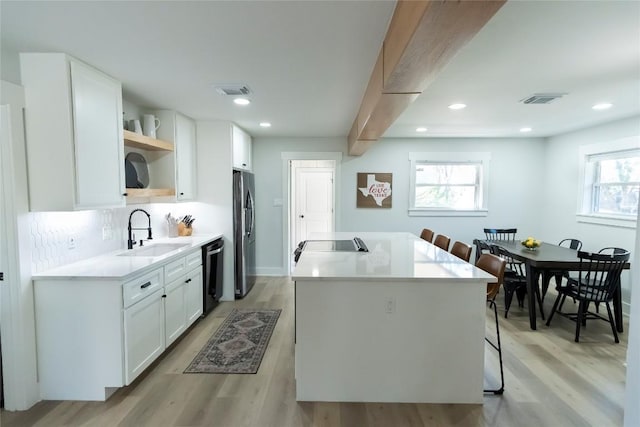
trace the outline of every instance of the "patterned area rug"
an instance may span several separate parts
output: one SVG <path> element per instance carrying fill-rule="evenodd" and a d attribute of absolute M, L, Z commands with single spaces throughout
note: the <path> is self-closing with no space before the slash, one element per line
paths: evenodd
<path fill-rule="evenodd" d="M 234 309 L 216 332 L 209 340 L 183 373 L 224 373 L 255 374 L 258 370 L 269 341 L 280 314 L 280 309 L 253 310 L 243 309 Z"/>

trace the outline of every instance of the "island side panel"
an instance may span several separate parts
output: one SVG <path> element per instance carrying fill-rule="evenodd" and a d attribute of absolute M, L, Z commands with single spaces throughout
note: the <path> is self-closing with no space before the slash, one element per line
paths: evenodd
<path fill-rule="evenodd" d="M 295 347 L 296 395 L 298 401 L 476 403 L 483 403 L 484 350 L 486 297 L 486 283 L 437 280 L 427 282 L 413 281 L 378 282 L 301 279 L 296 281 L 296 343 Z M 392 299 L 393 313 L 387 313 L 389 299 Z"/>

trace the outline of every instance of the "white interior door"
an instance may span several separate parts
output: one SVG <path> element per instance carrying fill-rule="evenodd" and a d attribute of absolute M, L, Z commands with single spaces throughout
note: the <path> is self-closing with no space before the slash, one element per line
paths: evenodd
<path fill-rule="evenodd" d="M 307 239 L 310 234 L 316 232 L 334 232 L 334 185 L 335 169 L 330 167 L 297 167 L 295 171 L 294 222 L 295 232 L 294 242 L 299 242 Z"/>

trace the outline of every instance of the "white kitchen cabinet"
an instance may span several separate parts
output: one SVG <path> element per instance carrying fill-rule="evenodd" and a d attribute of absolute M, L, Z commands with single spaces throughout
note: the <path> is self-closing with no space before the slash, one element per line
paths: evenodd
<path fill-rule="evenodd" d="M 194 121 L 178 113 L 176 115 L 176 137 L 175 141 L 176 147 L 176 192 L 177 200 L 194 200 L 196 195 L 196 126 Z"/>
<path fill-rule="evenodd" d="M 164 294 L 163 290 L 158 290 L 139 302 L 124 310 L 125 365 L 126 373 L 126 385 L 128 385 L 165 350 L 165 325 L 163 299 Z"/>
<path fill-rule="evenodd" d="M 203 313 L 203 280 L 202 265 L 188 273 L 186 281 L 185 298 L 186 318 L 187 325 L 190 325 L 198 319 Z"/>
<path fill-rule="evenodd" d="M 182 201 L 194 200 L 196 196 L 196 126 L 193 120 L 175 111 L 167 110 L 153 111 L 159 121 L 159 126 L 156 132 L 158 138 L 174 144 L 174 152 L 157 158 L 154 165 L 150 165 L 150 175 L 155 187 L 175 188 L 175 200 Z"/>
<path fill-rule="evenodd" d="M 164 313 L 165 333 L 165 343 L 167 347 L 174 342 L 187 328 L 187 318 L 185 301 L 186 295 L 186 285 L 185 280 L 179 279 L 165 286 L 165 309 Z"/>
<path fill-rule="evenodd" d="M 236 125 L 232 125 L 232 141 L 233 163 L 233 168 L 252 171 L 252 140 L 250 135 Z"/>
<path fill-rule="evenodd" d="M 165 266 L 165 280 L 174 280 L 165 287 L 165 313 L 166 335 L 166 347 L 171 344 L 194 322 L 199 318 L 203 311 L 203 301 L 202 262 L 201 249 L 192 252 L 184 257 Z"/>
<path fill-rule="evenodd" d="M 48 400 L 105 400 L 119 387 L 128 385 L 156 359 L 200 317 L 203 308 L 201 247 L 197 247 L 183 255 L 129 280 L 90 278 L 34 279 L 38 363 L 41 397 Z"/>
<path fill-rule="evenodd" d="M 124 206 L 125 200 L 122 118 L 122 95 L 120 82 L 93 68 L 73 58 L 61 53 L 21 53 L 20 58 L 21 78 L 25 93 L 25 118 L 30 207 L 31 211 L 62 211 Z"/>

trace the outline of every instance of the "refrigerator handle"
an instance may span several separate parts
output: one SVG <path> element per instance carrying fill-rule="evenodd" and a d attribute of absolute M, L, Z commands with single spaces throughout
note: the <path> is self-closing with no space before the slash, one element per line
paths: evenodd
<path fill-rule="evenodd" d="M 254 203 L 253 198 L 250 191 L 247 192 L 246 207 L 246 212 L 250 215 L 249 220 L 247 235 L 247 237 L 251 237 L 253 233 L 255 223 L 254 208 Z"/>

